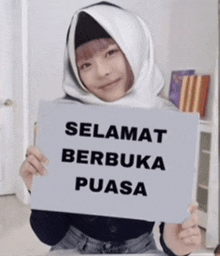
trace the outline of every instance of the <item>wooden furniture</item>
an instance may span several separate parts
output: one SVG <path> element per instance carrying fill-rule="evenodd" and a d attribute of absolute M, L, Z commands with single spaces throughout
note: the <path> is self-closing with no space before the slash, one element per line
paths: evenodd
<path fill-rule="evenodd" d="M 216 65 L 216 71 L 211 83 L 211 89 L 208 102 L 209 112 L 206 118 L 206 121 L 202 120 L 200 122 L 200 129 L 201 133 L 199 154 L 199 158 L 198 171 L 199 169 L 197 184 L 196 199 L 199 204 L 200 226 L 206 229 L 206 247 L 211 248 L 215 248 L 219 241 L 219 130 L 218 132 L 219 119 L 218 115 L 219 109 L 219 95 L 218 72 L 218 65 Z"/>

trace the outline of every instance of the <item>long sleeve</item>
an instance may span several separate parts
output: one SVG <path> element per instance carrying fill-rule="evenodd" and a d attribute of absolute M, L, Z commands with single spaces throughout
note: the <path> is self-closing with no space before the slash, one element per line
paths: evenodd
<path fill-rule="evenodd" d="M 64 236 L 69 228 L 70 224 L 70 217 L 68 213 L 56 212 L 45 211 L 37 210 L 32 210 L 32 212 L 30 218 L 30 223 L 33 230 L 37 236 L 42 242 L 47 244 L 50 245 L 54 245 L 60 241 Z"/>

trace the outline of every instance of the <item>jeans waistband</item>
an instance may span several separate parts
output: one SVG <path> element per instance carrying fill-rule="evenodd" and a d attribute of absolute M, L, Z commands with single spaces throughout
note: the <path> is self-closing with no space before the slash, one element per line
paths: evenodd
<path fill-rule="evenodd" d="M 101 241 L 88 236 L 76 228 L 71 226 L 69 230 L 65 236 L 57 245 L 53 246 L 51 250 L 64 249 L 75 249 L 79 252 L 83 254 L 93 254 L 112 253 L 116 254 L 123 253 L 142 253 L 149 250 L 157 250 L 154 239 L 152 234 L 146 233 L 136 238 L 123 241 Z"/>

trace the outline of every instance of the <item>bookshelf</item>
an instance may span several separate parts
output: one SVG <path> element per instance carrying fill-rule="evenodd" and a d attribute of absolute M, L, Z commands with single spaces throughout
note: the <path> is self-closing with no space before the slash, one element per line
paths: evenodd
<path fill-rule="evenodd" d="M 211 153 L 210 149 L 211 141 L 211 130 L 210 125 L 205 124 L 201 125 L 200 123 L 201 130 L 200 128 L 201 133 L 200 142 L 199 156 L 198 173 L 197 189 L 196 194 L 196 199 L 199 204 L 200 224 L 200 226 L 206 229 L 207 227 L 207 219 L 208 201 L 209 179 L 209 175 L 210 157 Z"/>
<path fill-rule="evenodd" d="M 183 70 L 189 70 L 193 69 L 197 75 L 211 74 L 211 79 L 207 102 L 207 110 L 205 116 L 200 120 L 199 126 L 201 137 L 200 145 L 198 149 L 198 178 L 197 183 L 194 189 L 194 199 L 199 202 L 199 215 L 200 226 L 206 229 L 205 244 L 207 248 L 215 248 L 220 241 L 219 237 L 220 232 L 219 225 L 219 137 L 218 124 L 219 126 L 219 83 L 218 79 L 219 67 L 219 56 L 218 37 L 220 26 L 219 20 L 220 16 L 220 1 L 200 0 L 189 1 L 183 0 L 178 0 L 176 5 L 179 8 L 177 12 L 172 12 L 173 21 L 175 15 L 175 24 L 169 21 L 174 32 L 169 43 L 169 58 L 167 62 L 169 65 L 166 81 L 170 81 L 170 75 L 172 71 Z M 169 95 L 170 87 L 168 83 L 163 93 L 164 96 Z"/>
<path fill-rule="evenodd" d="M 197 72 L 201 75 L 194 75 L 184 74 L 192 70 L 182 70 L 172 71 L 171 75 L 170 92 L 169 96 L 171 101 L 177 106 L 177 102 L 173 101 L 177 99 L 179 94 L 179 110 L 181 111 L 190 113 L 195 112 L 200 112 L 199 130 L 200 132 L 200 140 L 198 144 L 198 151 L 197 166 L 198 174 L 196 183 L 194 189 L 194 199 L 192 200 L 199 202 L 199 226 L 206 230 L 206 248 L 215 248 L 219 241 L 219 215 L 218 211 L 219 203 L 219 196 L 218 192 L 219 180 L 219 154 L 218 143 L 219 139 L 218 128 L 218 115 L 219 101 L 218 97 L 219 93 L 218 78 L 218 65 L 216 65 L 216 69 L 208 74 L 203 71 Z M 194 95 L 189 101 L 190 89 L 192 93 L 192 86 L 197 87 L 198 85 L 201 89 L 199 94 L 196 94 L 196 90 L 194 88 Z M 202 97 L 206 99 L 202 109 L 200 104 Z M 204 78 L 208 79 L 204 88 L 203 85 Z M 179 85 L 181 89 L 180 94 L 176 88 Z M 182 78 L 174 78 L 174 74 Z M 207 90 L 207 83 L 209 83 L 209 90 Z M 189 106 L 190 101 L 193 108 Z M 204 91 L 207 94 L 204 96 Z"/>
<path fill-rule="evenodd" d="M 211 127 L 211 122 L 209 121 L 200 120 L 199 124 L 200 128 L 200 131 L 203 132 L 211 133 L 212 128 Z"/>
<path fill-rule="evenodd" d="M 196 200 L 199 204 L 199 225 L 206 230 L 206 239 L 205 243 L 207 248 L 214 248 L 219 242 L 219 145 L 218 147 L 219 139 L 219 130 L 218 132 L 219 118 L 218 114 L 219 108 L 219 92 L 218 69 L 218 65 L 216 65 L 216 69 L 213 75 L 213 78 L 210 89 L 210 94 L 208 98 L 207 106 L 208 110 L 204 120 L 200 120 L 199 126 L 200 132 L 199 156 L 198 167 L 198 175 L 196 191 Z"/>

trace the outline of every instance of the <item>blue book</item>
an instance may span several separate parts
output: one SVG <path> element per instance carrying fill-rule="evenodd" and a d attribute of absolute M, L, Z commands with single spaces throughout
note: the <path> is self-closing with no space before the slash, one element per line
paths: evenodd
<path fill-rule="evenodd" d="M 169 100 L 178 108 L 179 108 L 179 104 L 181 91 L 183 76 L 188 75 L 193 75 L 195 74 L 195 70 L 179 70 L 177 71 L 172 71 L 171 76 L 170 87 L 169 96 Z"/>

